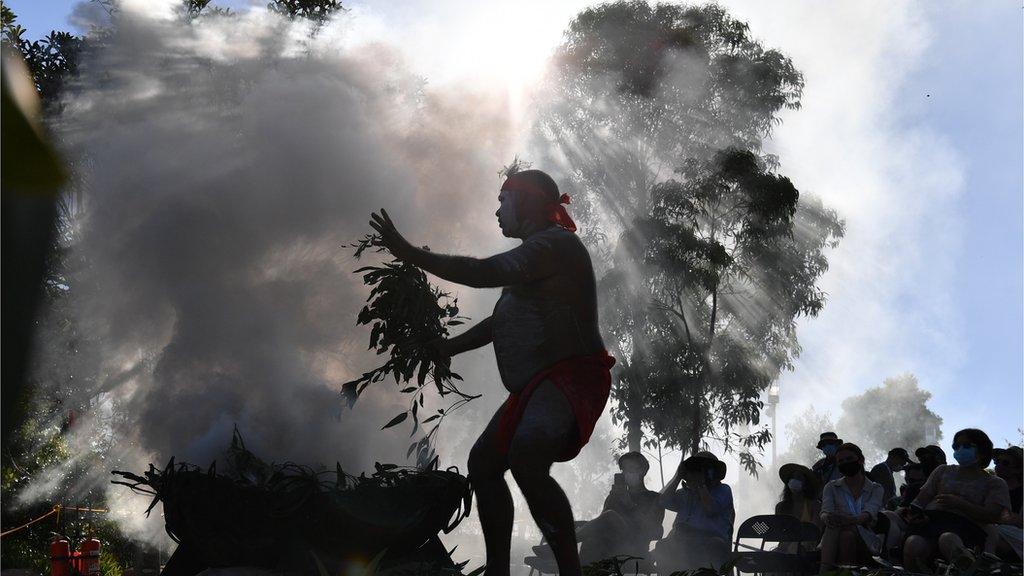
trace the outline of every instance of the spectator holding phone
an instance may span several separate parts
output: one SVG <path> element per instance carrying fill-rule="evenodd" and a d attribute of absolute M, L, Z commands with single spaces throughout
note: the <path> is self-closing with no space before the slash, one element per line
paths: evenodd
<path fill-rule="evenodd" d="M 659 494 L 645 487 L 645 477 L 650 467 L 648 460 L 640 452 L 628 452 L 617 459 L 621 472 L 615 475 L 611 490 L 605 501 L 601 515 L 577 528 L 577 539 L 581 544 L 580 551 L 581 563 L 586 564 L 617 555 L 626 555 L 642 557 L 648 556 L 651 541 L 661 538 L 663 530 L 664 509 L 658 504 Z"/>
<path fill-rule="evenodd" d="M 726 465 L 710 452 L 700 451 L 682 462 L 676 473 L 659 495 L 659 501 L 663 507 L 677 513 L 670 534 L 656 545 L 655 556 L 659 573 L 669 574 L 677 570 L 690 570 L 709 566 L 720 567 L 729 559 L 735 513 L 731 488 L 722 481 L 726 474 Z"/>
<path fill-rule="evenodd" d="M 908 570 L 925 571 L 937 552 L 950 560 L 966 548 L 976 550 L 985 544 L 987 534 L 982 526 L 997 523 L 1010 507 L 1008 487 L 1004 480 L 987 472 L 993 453 L 993 443 L 983 431 L 976 429 L 965 429 L 957 432 L 953 439 L 955 465 L 939 465 L 931 474 L 910 507 L 898 510 L 908 525 L 907 532 L 908 536 L 904 544 L 904 565 Z"/>
<path fill-rule="evenodd" d="M 866 477 L 864 466 L 865 459 L 860 448 L 853 443 L 844 443 L 835 452 L 835 464 L 843 477 L 830 482 L 825 486 L 822 499 L 821 520 L 825 527 L 821 543 L 821 574 L 833 571 L 837 564 L 864 564 L 881 549 L 881 539 L 871 529 L 883 505 L 884 487 Z"/>

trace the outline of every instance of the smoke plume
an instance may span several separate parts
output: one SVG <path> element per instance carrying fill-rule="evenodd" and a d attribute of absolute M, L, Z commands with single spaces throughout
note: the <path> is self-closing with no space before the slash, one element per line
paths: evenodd
<path fill-rule="evenodd" d="M 403 462 L 408 439 L 401 431 L 378 429 L 405 404 L 384 382 L 363 396 L 352 411 L 341 409 L 339 386 L 377 361 L 365 352 L 367 335 L 354 321 L 366 295 L 348 246 L 366 232 L 370 211 L 386 207 L 409 239 L 437 250 L 486 255 L 502 248 L 493 217 L 499 169 L 511 156 L 512 129 L 503 99 L 496 94 L 432 90 L 386 45 L 347 41 L 353 22 L 342 15 L 312 35 L 310 26 L 261 9 L 185 22 L 163 5 L 124 3 L 98 46 L 86 55 L 77 84 L 70 89 L 57 128 L 70 157 L 80 160 L 84 199 L 70 251 L 76 256 L 68 312 L 91 351 L 62 358 L 44 331 L 39 378 L 46 386 L 63 387 L 56 373 L 88 374 L 75 393 L 91 406 L 77 420 L 70 436 L 75 449 L 87 449 L 100 436 L 108 437 L 107 459 L 81 485 L 107 483 L 109 468 L 140 469 L 172 457 L 204 465 L 220 455 L 237 424 L 252 451 L 268 461 L 334 464 L 358 472 L 376 461 Z M 492 409 L 501 398 L 489 354 L 479 353 L 457 363 L 471 390 L 487 393 L 481 403 Z M 140 520 L 146 501 L 114 486 L 108 498 L 124 519 Z M 482 319 L 495 293 L 455 291 L 467 316 Z M 477 427 L 471 420 L 487 411 L 476 407 L 444 440 L 453 446 L 469 442 Z M 26 499 L 46 498 L 56 487 L 52 482 L 41 482 L 24 493 Z M 465 452 L 442 450 L 443 464 L 464 467 Z M 133 532 L 155 534 L 160 527 L 131 525 Z M 71 461 L 48 476 L 57 477 L 75 466 Z M 116 423 L 102 417 L 116 411 Z"/>

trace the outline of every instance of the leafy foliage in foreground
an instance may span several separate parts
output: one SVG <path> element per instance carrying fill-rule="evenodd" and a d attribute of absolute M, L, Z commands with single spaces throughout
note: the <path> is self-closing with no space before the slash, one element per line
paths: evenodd
<path fill-rule="evenodd" d="M 378 355 L 388 354 L 386 362 L 342 386 L 342 394 L 350 408 L 369 385 L 391 377 L 411 399 L 409 408 L 391 419 L 382 429 L 398 425 L 411 417 L 413 421 L 412 437 L 422 424 L 434 423 L 433 427 L 418 441 L 410 445 L 407 456 L 416 451 L 419 464 L 430 461 L 435 457 L 432 441 L 444 416 L 478 397 L 463 393 L 455 383 L 462 378 L 450 369 L 449 359 L 440 356 L 432 343 L 447 337 L 450 328 L 462 324 L 466 318 L 459 315 L 458 300 L 429 283 L 424 272 L 410 264 L 392 260 L 379 265 L 359 268 L 354 272 L 363 274 L 363 282 L 372 289 L 357 319 L 358 325 L 371 325 L 369 345 Z M 430 385 L 434 386 L 439 396 L 455 395 L 457 399 L 446 408 L 440 408 L 422 420 L 420 412 Z M 355 255 L 358 260 L 367 249 L 384 252 L 377 235 L 367 235 L 356 246 Z"/>

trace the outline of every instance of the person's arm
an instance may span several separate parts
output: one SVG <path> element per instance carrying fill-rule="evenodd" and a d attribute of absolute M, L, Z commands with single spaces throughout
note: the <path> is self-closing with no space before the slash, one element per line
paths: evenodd
<path fill-rule="evenodd" d="M 868 526 L 874 522 L 881 510 L 883 505 L 885 491 L 881 485 L 875 484 L 872 489 L 863 505 L 863 509 L 860 515 L 856 518 L 858 524 Z"/>
<path fill-rule="evenodd" d="M 831 482 L 825 485 L 822 496 L 822 504 L 820 513 L 820 517 L 822 524 L 832 527 L 837 525 L 837 520 L 839 513 L 836 507 L 835 488 Z"/>
<path fill-rule="evenodd" d="M 946 465 L 940 465 L 931 473 L 926 481 L 919 491 L 918 495 L 914 499 L 911 504 L 915 504 L 923 509 L 936 497 L 941 481 L 941 476 L 945 473 Z"/>
<path fill-rule="evenodd" d="M 682 479 L 682 473 L 680 468 L 676 473 L 664 487 L 660 492 L 658 498 L 658 504 L 664 509 L 678 512 L 679 508 L 678 503 L 678 498 L 676 494 L 677 490 Z"/>
<path fill-rule="evenodd" d="M 656 498 L 647 511 L 646 517 L 647 519 L 647 528 L 645 531 L 649 541 L 662 538 L 664 531 L 663 525 L 664 521 L 665 509 L 658 505 Z"/>
<path fill-rule="evenodd" d="M 1006 508 L 994 503 L 988 502 L 983 506 L 974 504 L 961 498 L 957 497 L 958 502 L 948 507 L 954 508 L 972 520 L 979 524 L 988 524 L 997 523 L 1002 516 Z M 940 498 L 946 497 L 946 495 L 941 495 Z"/>
<path fill-rule="evenodd" d="M 713 496 L 704 485 L 697 491 L 702 494 L 701 501 L 704 512 L 709 517 L 716 517 L 728 513 L 732 510 L 733 506 L 731 490 L 727 485 L 720 485 Z M 708 495 L 705 500 L 703 494 Z"/>
<path fill-rule="evenodd" d="M 486 288 L 508 286 L 539 280 L 553 275 L 566 263 L 559 259 L 549 238 L 535 238 L 527 240 L 517 248 L 483 259 L 464 256 L 455 256 L 439 254 L 413 246 L 397 230 L 384 210 L 379 214 L 372 214 L 371 225 L 381 237 L 382 242 L 394 256 L 445 280 L 475 288 Z"/>
<path fill-rule="evenodd" d="M 491 343 L 493 339 L 492 330 L 491 317 L 489 316 L 476 324 L 461 334 L 442 341 L 439 347 L 442 353 L 447 356 L 453 356 L 467 351 L 476 349 Z"/>
<path fill-rule="evenodd" d="M 950 494 L 940 494 L 935 501 L 942 504 L 943 508 L 955 510 L 979 524 L 986 524 L 997 523 L 1009 506 L 1009 495 L 1004 480 L 993 478 L 983 504 L 978 505 L 968 501 L 962 497 Z"/>

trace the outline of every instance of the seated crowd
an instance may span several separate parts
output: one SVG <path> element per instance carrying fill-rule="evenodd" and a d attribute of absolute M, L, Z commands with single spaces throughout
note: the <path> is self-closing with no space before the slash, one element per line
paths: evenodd
<path fill-rule="evenodd" d="M 774 552 L 800 555 L 825 573 L 844 565 L 899 564 L 914 572 L 930 572 L 937 559 L 952 560 L 960 556 L 996 555 L 1001 561 L 1020 564 L 1022 556 L 1022 477 L 1024 454 L 1019 446 L 998 449 L 981 429 L 965 429 L 955 433 L 952 444 L 954 464 L 947 464 L 946 453 L 936 445 L 915 449 L 916 463 L 904 448 L 890 449 L 884 461 L 867 470 L 862 449 L 830 432 L 821 434 L 817 447 L 824 456 L 810 468 L 793 462 L 778 469 L 783 488 L 774 515 L 790 516 L 814 527 L 800 535 L 808 541 L 782 543 Z M 732 555 L 735 512 L 731 488 L 723 482 L 727 465 L 709 452 L 699 452 L 684 460 L 660 494 L 646 488 L 644 480 L 650 464 L 642 454 L 633 451 L 619 458 L 619 469 L 601 515 L 577 528 L 584 564 L 622 554 L 653 559 L 660 574 L 724 564 Z M 663 537 L 662 524 L 666 510 L 676 513 L 670 533 Z"/>

